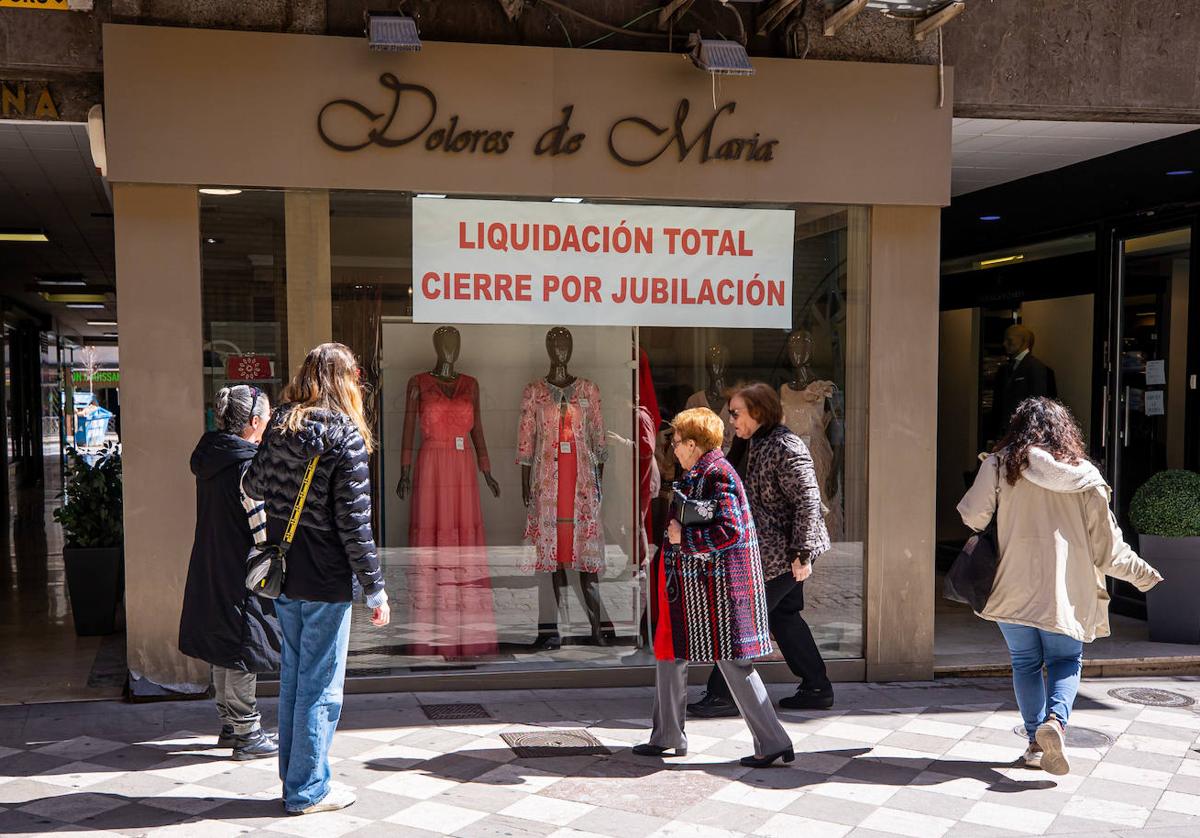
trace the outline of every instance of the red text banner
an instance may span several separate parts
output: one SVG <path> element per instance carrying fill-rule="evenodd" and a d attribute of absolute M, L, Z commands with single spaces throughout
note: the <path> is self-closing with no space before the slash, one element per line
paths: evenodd
<path fill-rule="evenodd" d="M 413 293 L 415 322 L 790 328 L 794 218 L 792 210 L 780 210 L 414 198 L 413 205 Z"/>

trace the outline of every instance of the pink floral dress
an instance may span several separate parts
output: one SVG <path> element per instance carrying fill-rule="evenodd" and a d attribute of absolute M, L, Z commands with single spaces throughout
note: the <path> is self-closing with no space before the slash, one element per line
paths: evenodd
<path fill-rule="evenodd" d="M 588 379 L 577 379 L 565 387 L 558 387 L 540 379 L 525 386 L 523 393 L 517 445 L 517 465 L 531 467 L 531 501 L 528 508 L 525 539 L 535 547 L 535 564 L 525 569 L 546 572 L 564 567 L 585 572 L 601 572 L 604 566 L 604 541 L 600 515 L 601 493 L 598 471 L 608 455 L 598 387 Z M 558 480 L 560 453 L 573 456 L 577 465 L 573 509 L 560 509 Z M 573 554 L 565 561 L 560 560 L 558 549 L 560 518 L 574 523 Z M 570 433 L 560 433 L 564 419 L 569 420 Z M 569 451 L 563 451 L 564 444 L 575 446 Z"/>

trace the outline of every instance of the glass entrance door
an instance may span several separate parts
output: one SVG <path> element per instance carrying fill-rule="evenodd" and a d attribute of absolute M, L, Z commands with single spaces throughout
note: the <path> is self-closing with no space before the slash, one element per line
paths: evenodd
<path fill-rule="evenodd" d="M 1169 468 L 1185 468 L 1191 457 L 1187 439 L 1189 392 L 1196 390 L 1196 364 L 1189 362 L 1189 325 L 1192 293 L 1191 272 L 1192 230 L 1191 225 L 1144 234 L 1115 237 L 1112 310 L 1105 354 L 1106 380 L 1104 388 L 1102 454 L 1106 474 L 1112 486 L 1115 515 L 1129 538 L 1135 538 L 1128 521 L 1129 504 L 1136 490 L 1156 472 Z M 1144 596 L 1126 583 L 1110 581 L 1114 610 L 1134 616 L 1145 616 Z"/>

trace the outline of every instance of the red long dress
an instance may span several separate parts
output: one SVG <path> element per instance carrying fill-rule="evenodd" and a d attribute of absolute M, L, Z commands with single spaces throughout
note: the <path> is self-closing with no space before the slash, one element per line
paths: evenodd
<path fill-rule="evenodd" d="M 497 651 L 496 628 L 484 529 L 480 508 L 478 471 L 491 471 L 478 414 L 478 384 L 475 378 L 461 373 L 449 387 L 428 373 L 421 373 L 409 382 L 409 415 L 416 401 L 422 439 L 414 471 L 409 543 L 412 548 L 429 548 L 418 551 L 409 577 L 413 601 L 412 626 L 419 639 L 412 646 L 412 653 L 463 657 L 493 654 Z M 409 465 L 412 457 L 410 430 L 407 417 L 402 464 Z M 467 448 L 473 444 L 474 456 Z"/>

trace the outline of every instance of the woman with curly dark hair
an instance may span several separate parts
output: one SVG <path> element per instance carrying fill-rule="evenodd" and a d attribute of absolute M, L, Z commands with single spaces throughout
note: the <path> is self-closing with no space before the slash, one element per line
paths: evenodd
<path fill-rule="evenodd" d="M 1014 691 L 1030 742 L 1021 762 L 1060 776 L 1070 769 L 1064 750 L 1065 729 L 1081 677 L 1083 644 L 1109 634 L 1105 575 L 1122 579 L 1146 592 L 1163 578 L 1127 545 L 1109 507 L 1110 490 L 1095 465 L 1087 458 L 1081 432 L 1068 408 L 1053 400 L 1041 397 L 1024 400 L 1018 407 L 1005 436 L 983 464 L 973 485 L 957 507 L 966 526 L 982 532 L 995 515 L 1000 559 L 991 596 L 978 616 L 998 623 L 1012 657 Z"/>

